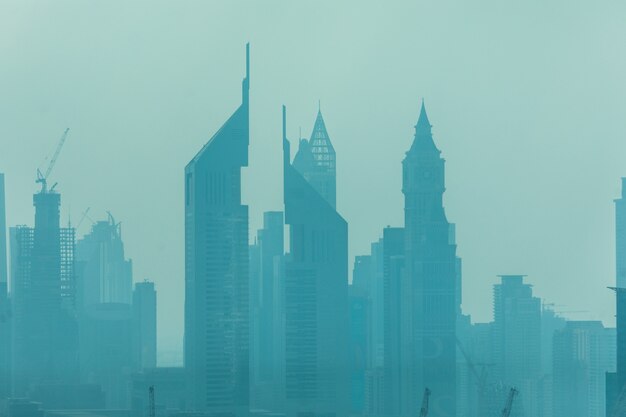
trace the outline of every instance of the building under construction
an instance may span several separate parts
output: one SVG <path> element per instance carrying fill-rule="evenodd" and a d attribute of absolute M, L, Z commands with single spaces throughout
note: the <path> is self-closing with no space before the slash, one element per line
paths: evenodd
<path fill-rule="evenodd" d="M 11 229 L 11 281 L 14 320 L 13 343 L 13 385 L 14 395 L 25 395 L 36 385 L 71 381 L 70 374 L 74 374 L 76 369 L 76 326 L 74 310 L 75 305 L 74 252 L 75 233 L 73 228 L 62 228 L 59 224 L 60 195 L 53 191 L 34 194 L 35 216 L 35 227 L 20 226 Z"/>

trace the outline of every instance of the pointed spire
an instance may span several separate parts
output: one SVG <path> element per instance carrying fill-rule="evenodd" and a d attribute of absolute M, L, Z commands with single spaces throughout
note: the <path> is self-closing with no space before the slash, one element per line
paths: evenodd
<path fill-rule="evenodd" d="M 327 131 L 321 111 L 319 107 L 317 116 L 309 142 L 317 165 L 325 167 L 334 170 L 335 168 L 335 151 Z"/>
<path fill-rule="evenodd" d="M 417 151 L 434 151 L 439 152 L 433 140 L 432 133 L 432 126 L 429 121 L 425 107 L 424 99 L 422 98 L 421 108 L 418 120 L 415 126 L 415 137 L 409 152 L 410 153 Z"/>
<path fill-rule="evenodd" d="M 247 104 L 249 97 L 250 75 L 250 44 L 246 42 L 246 74 L 244 79 L 242 83 L 242 101 Z"/>
<path fill-rule="evenodd" d="M 424 99 L 422 98 L 421 108 L 420 113 L 416 127 L 416 130 L 418 130 L 422 132 L 426 132 L 430 133 L 431 131 L 431 127 L 432 127 L 428 119 L 427 113 L 425 107 Z"/>

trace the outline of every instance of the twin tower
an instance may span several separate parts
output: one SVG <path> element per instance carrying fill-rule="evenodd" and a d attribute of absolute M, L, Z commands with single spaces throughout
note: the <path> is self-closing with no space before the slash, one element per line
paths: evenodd
<path fill-rule="evenodd" d="M 289 246 L 279 262 L 274 286 L 272 376 L 269 381 L 272 402 L 264 407 L 269 414 L 293 417 L 342 417 L 349 415 L 352 390 L 350 382 L 350 336 L 347 221 L 336 211 L 336 157 L 320 111 L 317 116 L 311 139 L 300 141 L 293 162 L 286 133 L 286 111 L 283 106 L 284 223 L 288 226 Z M 185 297 L 184 364 L 186 370 L 187 406 L 190 410 L 226 416 L 248 416 L 254 413 L 256 394 L 251 379 L 250 352 L 255 343 L 251 330 L 248 206 L 241 203 L 241 168 L 248 166 L 250 64 L 249 49 L 246 45 L 246 74 L 242 84 L 242 104 L 185 168 Z M 398 330 L 397 346 L 385 346 L 385 392 L 395 393 L 385 397 L 385 416 L 415 415 L 419 412 L 421 395 L 427 387 L 432 391 L 430 416 L 455 416 L 455 329 L 459 305 L 456 249 L 442 204 L 444 188 L 444 162 L 432 139 L 431 129 L 423 104 L 414 141 L 403 162 L 403 192 L 405 196 L 405 214 L 403 267 L 394 284 L 399 289 L 396 296 L 385 296 L 386 310 L 398 312 L 383 321 Z"/>

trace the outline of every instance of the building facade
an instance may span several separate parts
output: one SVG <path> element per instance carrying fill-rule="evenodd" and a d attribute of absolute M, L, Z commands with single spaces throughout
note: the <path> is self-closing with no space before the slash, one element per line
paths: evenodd
<path fill-rule="evenodd" d="M 249 51 L 246 47 L 246 73 L 242 87 L 242 104 L 189 163 L 185 169 L 185 317 L 184 362 L 188 375 L 189 407 L 193 410 L 237 416 L 245 415 L 249 408 L 249 310 L 248 207 L 241 202 L 241 168 L 248 166 L 249 122 Z"/>
<path fill-rule="evenodd" d="M 285 221 L 289 229 L 289 248 L 285 263 L 285 403 L 287 416 L 336 417 L 346 416 L 349 411 L 350 372 L 348 354 L 349 329 L 347 223 L 336 211 L 331 203 L 319 193 L 305 177 L 290 161 L 289 142 L 286 137 L 286 114 L 283 106 L 284 187 Z"/>
<path fill-rule="evenodd" d="M 35 228 L 21 226 L 11 229 L 11 276 L 13 328 L 12 336 L 13 378 L 13 395 L 24 396 L 36 388 L 40 390 L 47 386 L 76 382 L 78 375 L 78 329 L 75 311 L 75 291 L 74 258 L 75 242 L 74 229 L 60 227 L 60 196 L 57 192 L 45 189 L 34 195 L 35 217 Z"/>

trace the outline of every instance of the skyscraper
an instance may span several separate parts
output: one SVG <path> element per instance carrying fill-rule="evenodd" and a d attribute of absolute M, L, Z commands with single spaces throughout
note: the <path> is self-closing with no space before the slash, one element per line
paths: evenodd
<path fill-rule="evenodd" d="M 78 374 L 77 343 L 77 326 L 75 318 L 74 228 L 60 228 L 60 195 L 54 190 L 44 188 L 34 195 L 35 217 L 35 228 L 21 226 L 12 230 L 11 259 L 11 275 L 14 323 L 13 330 L 13 389 L 15 395 L 26 395 L 32 387 L 75 382 Z"/>
<path fill-rule="evenodd" d="M 400 416 L 401 396 L 402 381 L 401 376 L 402 365 L 401 358 L 401 347 L 402 339 L 401 324 L 402 285 L 405 263 L 405 228 L 393 227 L 387 227 L 383 230 L 382 247 L 383 279 L 384 287 L 384 358 L 383 362 L 384 388 L 383 396 L 384 410 L 384 415 L 391 417 Z"/>
<path fill-rule="evenodd" d="M 616 287 L 621 288 L 626 288 L 626 178 L 622 178 L 622 187 L 620 199 L 614 199 L 615 205 L 615 230 L 616 278 Z"/>
<path fill-rule="evenodd" d="M 252 331 L 251 350 L 251 374 L 253 378 L 255 407 L 266 410 L 276 410 L 280 401 L 280 354 L 284 349 L 281 343 L 282 319 L 282 314 L 279 308 L 282 296 L 279 290 L 279 282 L 282 278 L 282 266 L 284 250 L 284 235 L 283 212 L 271 211 L 264 213 L 263 228 L 258 231 L 256 246 L 251 247 L 250 283 L 251 293 L 250 305 L 252 320 L 251 325 Z"/>
<path fill-rule="evenodd" d="M 554 417 L 602 417 L 606 416 L 605 407 L 605 373 L 613 369 L 615 351 L 609 352 L 605 347 L 614 345 L 610 339 L 615 335 L 604 327 L 600 321 L 568 321 L 564 329 L 556 331 L 554 335 L 553 356 L 553 387 Z M 612 353 L 614 357 L 609 357 L 608 353 Z"/>
<path fill-rule="evenodd" d="M 249 122 L 249 47 L 246 45 L 246 73 L 242 87 L 242 104 L 189 163 L 185 169 L 185 321 L 184 364 L 188 374 L 189 407 L 194 410 L 223 413 L 237 416 L 246 415 L 249 407 L 249 334 L 248 207 L 241 202 L 241 168 L 248 166 Z"/>
<path fill-rule="evenodd" d="M 350 383 L 348 353 L 347 349 L 349 322 L 348 297 L 347 223 L 336 211 L 331 203 L 322 196 L 290 162 L 289 142 L 286 137 L 285 107 L 283 108 L 284 193 L 285 221 L 289 228 L 289 249 L 285 263 L 285 343 L 286 349 L 285 382 L 286 412 L 288 416 L 346 416 L 349 409 L 349 391 Z"/>
<path fill-rule="evenodd" d="M 125 258 L 121 229 L 121 224 L 116 222 L 110 213 L 106 221 L 99 221 L 92 225 L 91 232 L 78 241 L 76 250 L 77 272 L 78 277 L 77 282 L 77 300 L 81 308 L 87 306 L 102 303 L 116 303 L 131 304 L 132 298 L 132 261 Z"/>
<path fill-rule="evenodd" d="M 0 172 L 0 283 L 7 283 L 8 279 L 7 260 L 7 253 L 6 216 L 5 187 L 4 174 Z"/>
<path fill-rule="evenodd" d="M 496 365 L 494 372 L 503 384 L 516 387 L 520 393 L 513 415 L 524 416 L 533 416 L 539 413 L 538 394 L 538 384 L 541 368 L 541 300 L 533 295 L 531 285 L 523 282 L 524 275 L 503 275 L 499 284 L 494 285 L 493 302 L 494 315 L 493 342 L 493 354 Z"/>
<path fill-rule="evenodd" d="M 5 202 L 4 174 L 0 173 L 0 398 L 5 398 L 9 396 L 10 392 L 10 347 L 11 335 L 10 318 L 11 316 L 8 295 L 7 262 L 7 246 Z"/>
<path fill-rule="evenodd" d="M 309 140 L 304 139 L 300 139 L 298 151 L 294 158 L 293 166 L 322 197 L 330 204 L 332 208 L 336 209 L 336 154 L 327 131 L 323 117 L 320 109 L 318 112 L 311 136 Z"/>
<path fill-rule="evenodd" d="M 139 370 L 157 367 L 157 300 L 154 282 L 144 281 L 135 284 L 132 303 L 133 341 L 133 364 L 136 370 Z"/>
<path fill-rule="evenodd" d="M 401 402 L 403 415 L 415 414 L 419 409 L 419 403 L 415 398 L 420 398 L 425 388 L 429 388 L 432 392 L 430 416 L 454 416 L 456 412 L 456 322 L 459 311 L 457 285 L 459 275 L 457 269 L 456 246 L 451 226 L 446 217 L 442 200 L 445 189 L 445 178 L 444 161 L 433 140 L 431 128 L 423 101 L 415 132 L 414 140 L 403 162 L 403 192 L 405 199 L 405 272 L 402 287 L 403 302 L 401 307 L 403 338 L 401 355 L 402 367 Z"/>

